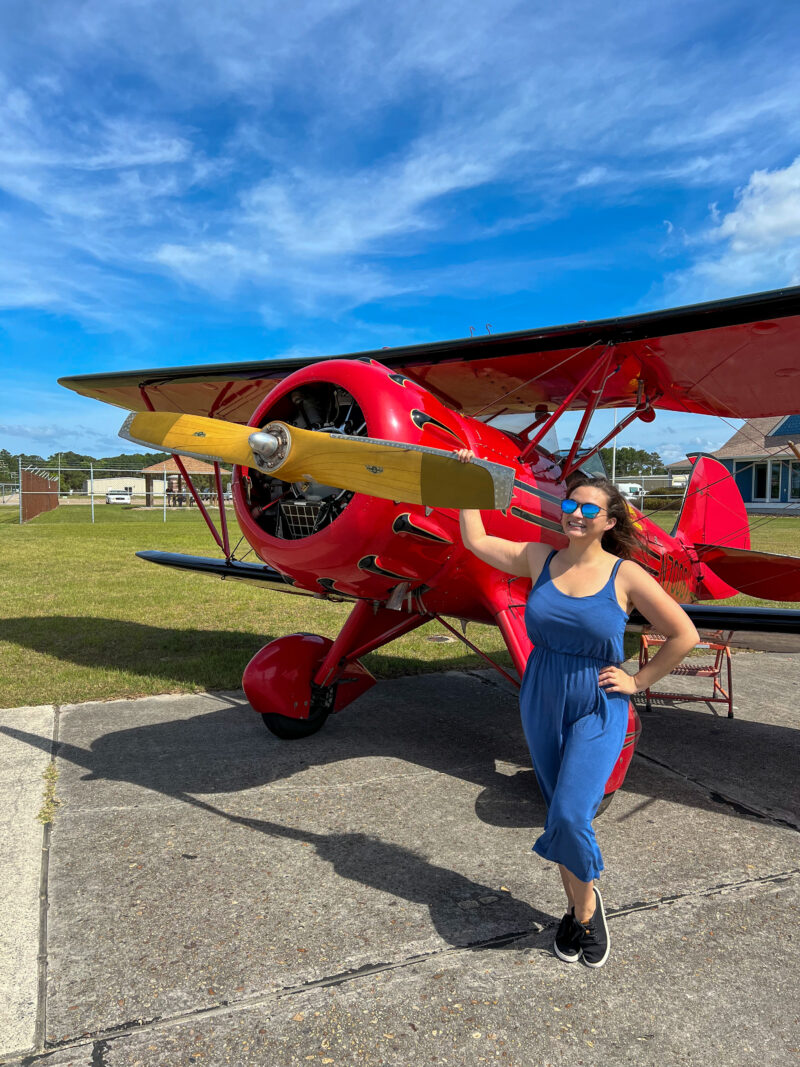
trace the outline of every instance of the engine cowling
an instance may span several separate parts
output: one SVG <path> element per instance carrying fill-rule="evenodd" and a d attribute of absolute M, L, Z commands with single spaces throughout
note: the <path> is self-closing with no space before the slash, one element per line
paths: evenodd
<path fill-rule="evenodd" d="M 314 483 L 287 484 L 251 469 L 234 469 L 234 502 L 242 532 L 259 555 L 302 586 L 327 592 L 382 599 L 402 581 L 418 586 L 440 569 L 458 536 L 456 512 L 437 512 L 434 519 L 422 507 L 382 500 Z M 260 427 L 276 419 L 307 429 L 415 443 L 448 449 L 471 446 L 461 418 L 421 387 L 375 362 L 331 360 L 324 365 L 325 380 L 320 380 L 320 366 L 298 371 L 273 390 L 256 411 L 249 424 Z"/>
<path fill-rule="evenodd" d="M 386 601 L 399 587 L 412 594 L 434 584 L 430 609 L 486 622 L 493 618 L 480 588 L 503 578 L 463 549 L 458 529 L 458 512 L 384 500 L 309 482 L 289 484 L 255 470 L 236 467 L 233 479 L 234 502 L 242 533 L 260 557 L 302 587 L 322 593 Z M 449 451 L 467 447 L 484 458 L 515 467 L 520 474 L 508 512 L 484 512 L 487 531 L 522 541 L 535 539 L 545 529 L 560 536 L 555 479 L 559 470 L 544 455 L 522 470 L 516 460 L 522 443 L 513 436 L 452 410 L 425 387 L 373 360 L 333 360 L 297 371 L 273 389 L 253 415 L 249 425 L 260 428 L 275 420 L 306 429 L 423 445 Z"/>

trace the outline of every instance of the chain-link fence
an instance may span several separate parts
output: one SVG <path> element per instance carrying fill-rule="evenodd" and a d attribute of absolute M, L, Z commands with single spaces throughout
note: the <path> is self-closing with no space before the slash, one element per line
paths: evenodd
<path fill-rule="evenodd" d="M 17 471 L 6 472 L 6 480 L 0 481 L 0 522 L 87 523 L 137 521 L 167 522 L 171 520 L 186 521 L 200 514 L 189 486 L 172 460 L 153 468 L 62 467 L 26 468 L 19 461 Z M 207 470 L 188 470 L 195 489 L 202 502 L 212 509 L 218 502 L 213 466 L 195 462 Z M 230 502 L 230 473 L 222 472 L 224 500 Z"/>

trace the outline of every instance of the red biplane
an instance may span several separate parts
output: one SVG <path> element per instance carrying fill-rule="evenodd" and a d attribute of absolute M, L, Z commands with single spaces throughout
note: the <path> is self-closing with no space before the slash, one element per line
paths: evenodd
<path fill-rule="evenodd" d="M 644 315 L 320 359 L 275 360 L 62 378 L 62 386 L 132 411 L 121 433 L 133 441 L 180 454 L 212 459 L 216 466 L 220 510 L 218 530 L 184 470 L 184 476 L 225 558 L 142 552 L 140 557 L 159 564 L 259 583 L 277 591 L 352 602 L 352 613 L 335 641 L 306 633 L 283 636 L 261 649 L 244 670 L 245 695 L 271 731 L 283 739 L 308 736 L 375 684 L 360 657 L 433 619 L 463 637 L 445 618 L 498 624 L 520 674 L 531 651 L 522 616 L 530 582 L 494 571 L 464 549 L 459 538 L 458 507 L 483 507 L 487 532 L 513 540 L 565 544 L 559 507 L 568 478 L 636 418 L 651 422 L 659 409 L 744 419 L 794 412 L 800 399 L 800 287 Z M 643 546 L 640 561 L 687 610 L 698 626 L 740 636 L 751 648 L 768 633 L 800 634 L 800 612 L 701 605 L 743 591 L 757 598 L 800 601 L 800 559 L 750 551 L 748 522 L 742 498 L 727 468 L 709 456 L 697 455 L 676 525 L 670 536 L 637 511 Z M 233 462 L 233 503 L 242 534 L 263 563 L 238 561 L 231 550 L 218 463 Z M 584 411 L 572 445 L 565 455 L 548 452 L 544 440 L 566 410 Z M 582 446 L 593 412 L 609 408 L 633 409 L 608 436 L 587 451 Z M 624 780 L 640 727 L 631 704 L 627 741 L 606 790 L 612 794 Z M 506 432 L 484 420 L 505 413 L 531 413 L 530 425 L 520 433 Z M 476 461 L 461 465 L 452 455 L 459 447 L 473 450 Z"/>

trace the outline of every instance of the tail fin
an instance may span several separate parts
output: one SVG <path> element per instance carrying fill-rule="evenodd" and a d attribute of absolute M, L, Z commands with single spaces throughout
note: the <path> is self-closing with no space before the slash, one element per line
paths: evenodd
<path fill-rule="evenodd" d="M 750 549 L 750 541 L 748 517 L 743 500 L 733 477 L 724 465 L 709 455 L 697 454 L 688 457 L 693 466 L 673 535 L 690 544 L 715 544 L 733 548 Z"/>
<path fill-rule="evenodd" d="M 750 549 L 749 523 L 743 500 L 734 479 L 726 467 L 711 456 L 698 454 L 688 457 L 693 466 L 673 535 L 689 547 L 700 545 L 719 545 L 727 548 Z M 699 599 L 722 599 L 735 595 L 737 590 L 719 577 L 706 564 L 704 568 Z"/>

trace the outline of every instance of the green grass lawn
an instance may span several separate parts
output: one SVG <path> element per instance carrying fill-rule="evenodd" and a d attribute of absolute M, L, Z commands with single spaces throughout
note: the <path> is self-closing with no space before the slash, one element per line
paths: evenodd
<path fill-rule="evenodd" d="M 219 555 L 196 509 L 172 509 L 165 524 L 159 510 L 148 511 L 103 504 L 96 507 L 96 524 L 89 524 L 86 506 L 69 504 L 19 527 L 17 507 L 0 507 L 0 590 L 3 608 L 0 635 L 0 707 L 106 699 L 162 693 L 239 688 L 243 668 L 254 653 L 272 638 L 303 629 L 334 638 L 351 606 L 274 593 L 249 585 L 153 566 L 135 557 L 136 550 L 153 549 L 211 556 Z M 364 658 L 368 668 L 381 677 L 452 668 L 469 669 L 485 664 L 461 644 L 430 642 L 429 637 L 445 632 L 434 622 Z M 754 519 L 753 548 L 800 555 L 800 520 L 795 518 Z M 507 667 L 510 661 L 498 630 L 488 626 L 470 626 L 469 638 Z M 660 513 L 654 518 L 670 531 L 675 514 Z M 766 603 L 742 596 L 726 603 Z M 235 541 L 240 535 L 230 512 Z"/>
<path fill-rule="evenodd" d="M 3 607 L 0 628 L 0 707 L 118 698 L 161 693 L 240 688 L 242 670 L 256 651 L 273 638 L 296 631 L 309 631 L 335 638 L 352 606 L 271 592 L 251 585 L 153 566 L 135 557 L 136 550 L 152 549 L 208 556 L 220 556 L 196 508 L 172 509 L 165 524 L 160 512 L 102 505 L 96 507 L 96 524 L 88 523 L 86 506 L 70 504 L 19 527 L 17 507 L 0 508 L 0 593 Z M 446 632 L 435 621 L 364 658 L 369 670 L 383 677 L 452 668 L 467 669 L 486 664 L 460 643 L 437 643 L 426 638 Z M 470 626 L 469 638 L 508 667 L 510 659 L 497 629 L 489 626 Z M 233 544 L 240 533 L 229 508 Z"/>
<path fill-rule="evenodd" d="M 755 515 L 750 518 L 751 546 L 752 550 L 800 557 L 800 517 Z M 788 602 L 766 601 L 744 595 L 739 595 L 719 602 L 731 606 L 776 606 L 788 608 L 797 608 L 797 604 Z M 645 514 L 667 532 L 671 533 L 677 517 L 677 512 L 654 512 Z"/>

